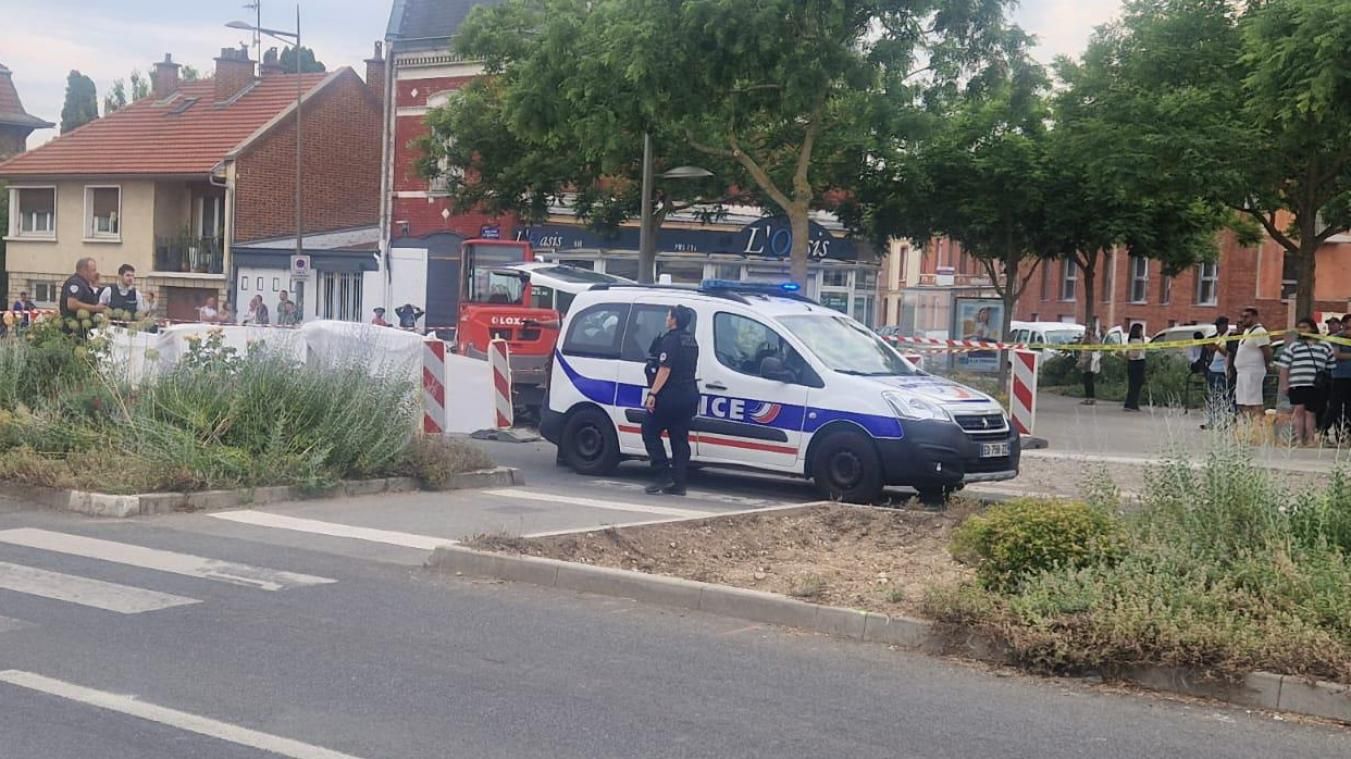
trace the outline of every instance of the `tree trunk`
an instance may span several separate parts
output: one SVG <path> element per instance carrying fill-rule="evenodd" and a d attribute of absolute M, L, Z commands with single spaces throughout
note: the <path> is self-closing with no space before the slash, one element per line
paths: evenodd
<path fill-rule="evenodd" d="M 656 232 L 658 227 L 653 209 L 654 178 L 653 173 L 653 150 L 651 134 L 644 132 L 640 209 L 640 237 L 638 279 L 639 283 L 649 284 L 655 281 Z"/>
<path fill-rule="evenodd" d="M 1091 253 L 1085 253 L 1084 258 L 1081 262 L 1083 271 L 1083 277 L 1085 289 L 1084 300 L 1084 314 L 1085 324 L 1088 334 L 1096 335 L 1097 331 L 1094 325 L 1096 304 L 1096 272 L 1100 257 L 1100 251 L 1095 250 Z"/>
<path fill-rule="evenodd" d="M 790 255 L 790 279 L 803 287 L 805 292 L 808 280 L 808 270 L 810 246 L 810 228 L 809 207 L 805 204 L 794 204 L 788 211 L 792 236 L 792 245 Z"/>
<path fill-rule="evenodd" d="M 1018 284 L 1020 279 L 1019 264 L 1019 255 L 1011 250 L 1006 255 L 1003 268 L 1004 285 L 998 289 L 1003 303 L 1003 316 L 998 341 L 1002 343 L 1010 334 L 1014 311 L 1019 294 Z M 1008 388 L 1011 362 L 1011 355 L 1006 349 L 998 352 L 999 360 L 998 387 L 1002 389 Z"/>
<path fill-rule="evenodd" d="M 1296 296 L 1296 318 L 1313 317 L 1314 303 L 1314 279 L 1316 264 L 1316 255 L 1319 245 L 1315 235 L 1310 234 L 1301 237 L 1299 244 L 1299 250 L 1296 254 L 1296 273 L 1297 277 Z"/>

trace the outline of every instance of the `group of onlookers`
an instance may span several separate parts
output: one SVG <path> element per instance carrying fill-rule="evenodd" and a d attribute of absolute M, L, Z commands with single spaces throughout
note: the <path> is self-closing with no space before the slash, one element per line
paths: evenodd
<path fill-rule="evenodd" d="M 1221 315 L 1214 323 L 1215 341 L 1192 347 L 1190 357 L 1193 371 L 1204 376 L 1208 392 L 1207 421 L 1202 428 L 1221 425 L 1239 414 L 1258 418 L 1266 413 L 1266 382 L 1271 371 L 1277 372 L 1277 407 L 1282 411 L 1289 407 L 1291 433 L 1296 444 L 1315 445 L 1321 436 L 1343 445 L 1351 440 L 1351 346 L 1325 339 L 1317 322 L 1312 317 L 1301 318 L 1279 347 L 1260 321 L 1257 308 L 1244 308 L 1232 330 L 1229 318 Z M 1126 338 L 1127 392 L 1123 409 L 1137 412 L 1145 379 L 1145 339 L 1141 325 L 1134 324 Z M 1079 358 L 1087 405 L 1095 403 L 1095 378 L 1101 371 L 1101 351 L 1084 351 Z M 1351 339 L 1351 314 L 1340 318 L 1330 318 L 1325 322 L 1326 337 Z M 1207 338 L 1199 331 L 1192 335 L 1198 342 Z M 1084 342 L 1092 344 L 1099 341 L 1090 333 Z"/>

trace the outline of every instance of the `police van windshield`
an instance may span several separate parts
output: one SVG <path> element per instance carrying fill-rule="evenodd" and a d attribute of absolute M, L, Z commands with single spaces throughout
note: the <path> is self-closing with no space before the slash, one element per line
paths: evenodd
<path fill-rule="evenodd" d="M 830 369 L 841 373 L 860 376 L 906 376 L 916 374 L 916 370 L 880 339 L 861 325 L 843 316 L 829 315 L 780 316 L 778 320 Z"/>

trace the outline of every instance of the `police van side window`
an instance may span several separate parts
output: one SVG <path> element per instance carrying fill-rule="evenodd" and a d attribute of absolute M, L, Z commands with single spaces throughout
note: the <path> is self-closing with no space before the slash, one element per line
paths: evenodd
<path fill-rule="evenodd" d="M 769 366 L 779 371 L 786 370 L 793 378 L 792 383 L 820 386 L 820 379 L 796 350 L 782 339 L 774 330 L 755 320 L 736 314 L 721 312 L 714 317 L 714 352 L 719 363 L 734 371 L 756 377 L 765 377 L 766 359 L 778 359 Z"/>
<path fill-rule="evenodd" d="M 567 355 L 600 358 L 619 358 L 622 328 L 628 318 L 630 308 L 629 304 L 598 304 L 578 313 L 571 321 L 563 343 L 562 352 Z"/>
<path fill-rule="evenodd" d="M 671 307 L 667 305 L 647 305 L 635 304 L 628 322 L 621 357 L 623 361 L 643 362 L 647 360 L 651 346 L 656 339 L 667 332 L 666 319 Z M 689 329 L 694 334 L 697 324 L 697 314 Z"/>

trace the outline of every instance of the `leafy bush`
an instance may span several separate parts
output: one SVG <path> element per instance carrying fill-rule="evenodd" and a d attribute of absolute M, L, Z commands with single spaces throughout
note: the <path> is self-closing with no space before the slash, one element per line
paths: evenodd
<path fill-rule="evenodd" d="M 1199 667 L 1226 676 L 1259 669 L 1351 682 L 1351 489 L 1346 477 L 1337 473 L 1326 488 L 1295 491 L 1282 487 L 1272 474 L 1251 464 L 1249 450 L 1217 434 L 1200 467 L 1180 455 L 1150 470 L 1139 509 L 1121 518 L 1122 542 L 1112 561 L 1066 561 L 1029 567 L 1016 583 L 982 582 L 932 589 L 926 601 L 927 612 L 943 621 L 977 626 L 1006 640 L 1017 659 L 1029 666 L 1050 671 L 1102 670 L 1141 664 Z M 1041 531 L 1026 526 L 999 533 L 1016 537 L 1017 545 L 1004 548 L 1008 556 L 1040 555 Z M 961 539 L 981 546 L 992 530 L 978 522 Z M 1109 498 L 1111 490 L 1097 483 L 1095 499 Z"/>
<path fill-rule="evenodd" d="M 1154 351 L 1147 354 L 1145 383 L 1143 387 L 1143 398 L 1155 406 L 1186 406 L 1198 409 L 1204 404 L 1207 394 L 1201 377 L 1192 373 L 1186 354 L 1175 351 Z M 1082 397 L 1082 373 L 1078 365 L 1078 353 L 1067 352 L 1050 357 L 1043 362 L 1039 371 L 1039 387 L 1074 397 Z M 1103 356 L 1099 373 L 1095 383 L 1095 394 L 1098 399 L 1109 401 L 1124 401 L 1128 389 L 1126 359 L 1122 352 L 1109 352 Z"/>
<path fill-rule="evenodd" d="M 469 443 L 436 437 L 416 436 L 404 451 L 399 470 L 402 475 L 417 479 L 423 487 L 432 490 L 440 490 L 446 487 L 452 474 L 489 469 L 493 467 L 493 461 L 479 448 Z"/>
<path fill-rule="evenodd" d="M 1114 560 L 1122 553 L 1121 526 L 1111 515 L 1082 503 L 1050 500 L 1020 499 L 992 507 L 985 515 L 971 517 L 954 532 L 954 555 L 975 565 L 981 582 L 988 588 L 1012 588 L 1031 575 L 1058 568 L 1076 568 Z"/>
<path fill-rule="evenodd" d="M 171 370 L 133 391 L 98 373 L 88 355 L 95 345 L 75 341 L 53 329 L 30 340 L 0 340 L 0 460 L 0 478 L 43 485 L 123 493 L 285 485 L 322 489 L 340 479 L 386 476 L 413 468 L 428 486 L 441 486 L 449 472 L 492 466 L 477 448 L 415 440 L 413 432 L 418 409 L 415 383 L 405 374 L 375 369 L 368 359 L 356 355 L 327 367 L 301 363 L 256 344 L 243 355 L 225 345 L 219 332 L 191 343 L 183 359 Z M 60 381 L 35 382 L 29 359 L 53 370 Z"/>

